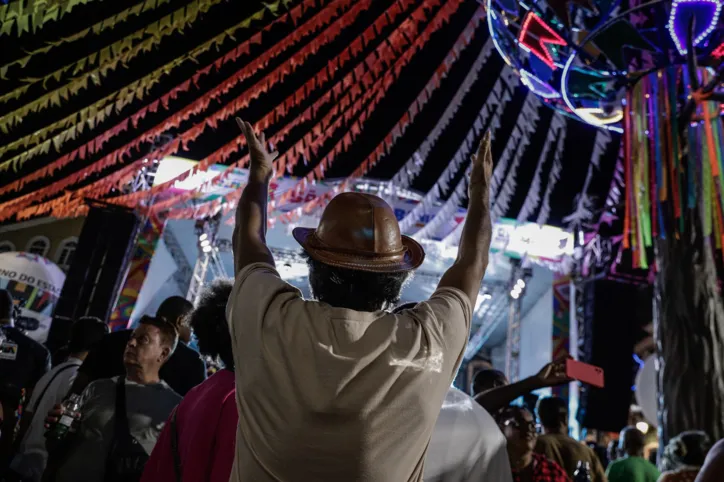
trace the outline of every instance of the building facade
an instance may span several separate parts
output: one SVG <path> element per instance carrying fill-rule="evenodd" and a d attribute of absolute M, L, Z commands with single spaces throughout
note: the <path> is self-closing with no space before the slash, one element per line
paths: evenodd
<path fill-rule="evenodd" d="M 47 217 L 4 226 L 0 226 L 0 253 L 12 251 L 33 253 L 47 258 L 57 264 L 66 273 L 74 256 L 78 241 L 85 219 L 84 217 L 65 219 L 58 219 Z"/>

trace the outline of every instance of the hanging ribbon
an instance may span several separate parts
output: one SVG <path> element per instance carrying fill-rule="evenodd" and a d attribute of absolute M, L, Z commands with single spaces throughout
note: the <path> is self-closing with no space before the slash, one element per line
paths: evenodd
<path fill-rule="evenodd" d="M 91 129 L 111 115 L 113 111 L 118 112 L 135 99 L 141 99 L 144 95 L 166 72 L 167 65 L 156 71 L 159 76 L 149 75 L 102 99 L 94 105 L 68 117 L 60 122 L 70 124 L 69 128 L 37 146 L 1 163 L 0 172 L 12 166 L 15 170 L 29 159 L 50 149 L 52 144 L 58 152 L 64 142 L 82 132 L 86 125 Z M 223 88 L 209 92 L 197 99 L 197 105 L 208 106 L 212 99 L 245 80 L 277 56 L 300 41 L 306 35 L 314 32 L 331 21 L 340 9 L 346 7 L 352 0 L 335 0 L 330 5 L 299 27 L 291 34 L 246 65 L 221 84 Z M 261 41 L 260 33 L 252 37 L 205 67 L 197 70 L 192 77 L 173 88 L 158 99 L 144 107 L 131 116 L 133 127 L 150 112 L 156 112 L 159 108 L 168 109 L 169 103 L 181 93 L 189 90 L 192 85 L 196 86 L 201 76 L 209 74 L 214 69 L 218 70 L 224 65 L 237 60 L 250 52 L 251 45 Z M 53 173 L 71 161 L 77 159 L 82 148 L 91 153 L 96 152 L 106 141 L 129 128 L 126 118 L 101 135 L 57 160 L 46 165 L 27 176 L 9 185 L 0 188 L 0 194 L 22 188 L 27 183 Z M 263 29 L 265 33 L 276 24 L 301 15 L 302 10 L 314 4 L 316 0 L 307 0 Z M 0 154 L 18 145 L 23 140 L 21 139 L 0 149 Z M 106 102 L 117 97 L 119 101 L 106 105 Z M 33 135 L 37 135 L 42 140 L 42 134 L 40 130 Z M 326 10 L 336 4 L 335 10 Z"/>

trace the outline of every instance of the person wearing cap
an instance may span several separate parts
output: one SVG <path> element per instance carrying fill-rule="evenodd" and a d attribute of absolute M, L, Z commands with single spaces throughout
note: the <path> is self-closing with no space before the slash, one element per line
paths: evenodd
<path fill-rule="evenodd" d="M 424 250 L 418 242 L 402 234 L 392 209 L 379 197 L 358 193 L 341 193 L 329 202 L 316 229 L 295 228 L 293 234 L 308 256 L 309 280 L 314 301 L 304 300 L 299 290 L 281 280 L 266 242 L 268 192 L 276 153 L 268 153 L 263 134 L 258 138 L 251 125 L 237 119 L 251 153 L 249 180 L 238 205 L 233 239 L 235 283 L 227 308 L 236 368 L 237 403 L 239 418 L 235 459 L 230 480 L 263 482 L 299 480 L 401 482 L 422 480 L 425 456 L 441 406 L 463 356 L 468 337 L 472 312 L 487 264 L 491 235 L 489 196 L 492 161 L 488 134 L 473 161 L 470 183 L 470 201 L 457 259 L 444 275 L 431 299 L 395 314 L 392 310 L 409 275 L 424 262 Z"/>
<path fill-rule="evenodd" d="M 109 331 L 108 326 L 99 319 L 94 317 L 81 317 L 72 325 L 70 341 L 68 347 L 70 354 L 64 362 L 59 364 L 41 378 L 38 383 L 28 404 L 27 409 L 22 415 L 20 432 L 18 437 L 21 441 L 18 452 L 12 462 L 11 466 L 12 470 L 21 475 L 24 480 L 40 481 L 47 462 L 48 454 L 45 444 L 44 416 L 56 405 L 62 402 L 68 393 L 77 373 L 79 368 L 87 356 L 91 346 L 100 341 Z"/>

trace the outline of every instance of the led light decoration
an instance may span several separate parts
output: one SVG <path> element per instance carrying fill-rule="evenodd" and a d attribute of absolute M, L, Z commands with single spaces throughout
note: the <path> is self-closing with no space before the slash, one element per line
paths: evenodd
<path fill-rule="evenodd" d="M 720 58 L 724 57 L 724 42 L 716 48 L 712 53 L 712 57 L 716 58 Z"/>
<path fill-rule="evenodd" d="M 518 38 L 520 44 L 526 48 L 552 69 L 557 69 L 554 60 L 548 48 L 549 45 L 567 46 L 565 40 L 539 17 L 531 11 L 526 16 Z"/>
<path fill-rule="evenodd" d="M 522 83 L 528 87 L 533 93 L 542 98 L 547 99 L 557 99 L 561 97 L 560 93 L 547 83 L 541 80 L 536 76 L 529 72 L 521 68 L 520 73 Z"/>
<path fill-rule="evenodd" d="M 709 36 L 716 27 L 722 8 L 722 0 L 674 0 L 668 22 L 667 27 L 670 35 L 679 53 L 684 56 L 687 52 L 686 43 L 686 35 L 690 18 L 693 17 L 697 20 L 694 26 L 695 31 L 694 34 L 693 45 L 696 46 Z M 701 19 L 705 19 L 706 24 L 700 22 Z"/>

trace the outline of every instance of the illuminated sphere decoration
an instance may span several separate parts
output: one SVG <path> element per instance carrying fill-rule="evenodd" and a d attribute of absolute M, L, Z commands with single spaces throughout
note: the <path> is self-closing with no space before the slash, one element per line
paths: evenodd
<path fill-rule="evenodd" d="M 687 39 L 689 28 L 693 28 L 692 36 L 696 59 L 699 66 L 719 70 L 724 60 L 724 0 L 623 0 L 619 2 L 609 0 L 485 0 L 488 26 L 496 48 L 505 61 L 519 76 L 522 82 L 546 104 L 565 114 L 595 126 L 622 133 L 623 103 L 626 91 L 646 74 L 675 65 L 687 64 Z"/>

